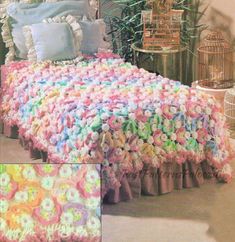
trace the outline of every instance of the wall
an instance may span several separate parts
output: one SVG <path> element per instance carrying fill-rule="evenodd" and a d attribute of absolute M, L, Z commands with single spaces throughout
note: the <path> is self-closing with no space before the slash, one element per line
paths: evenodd
<path fill-rule="evenodd" d="M 208 5 L 209 6 L 207 11 L 206 11 L 204 19 L 202 21 L 207 24 L 210 28 L 215 28 L 221 30 L 224 34 L 227 39 L 233 41 L 233 42 L 235 46 L 235 16 L 234 12 L 235 6 L 235 0 L 202 0 L 203 5 L 202 8 Z"/>

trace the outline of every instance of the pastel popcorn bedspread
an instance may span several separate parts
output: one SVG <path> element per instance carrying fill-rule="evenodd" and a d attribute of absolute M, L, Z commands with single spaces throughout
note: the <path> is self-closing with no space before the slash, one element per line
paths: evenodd
<path fill-rule="evenodd" d="M 33 165 L 27 164 L 23 165 L 1 164 L 0 167 L 0 242 L 46 242 L 58 242 L 85 241 L 96 242 L 100 241 L 101 235 L 100 210 L 100 165 L 95 165 L 67 164 L 63 165 L 57 164 L 38 164 Z"/>
<path fill-rule="evenodd" d="M 181 84 L 180 82 L 173 81 L 151 73 L 125 62 L 119 58 L 106 55 L 102 55 L 92 58 L 85 58 L 72 65 L 58 64 L 46 62 L 34 64 L 21 63 L 14 63 L 8 66 L 11 71 L 7 76 L 3 91 L 3 95 L 1 107 L 3 120 L 11 125 L 17 125 L 21 134 L 27 139 L 31 139 L 36 147 L 47 152 L 50 162 L 97 163 L 103 163 L 103 175 L 104 193 L 109 188 L 120 186 L 119 180 L 122 174 L 139 172 L 146 165 L 157 168 L 164 162 L 175 162 L 181 164 L 189 160 L 199 163 L 206 159 L 210 165 L 215 168 L 220 179 L 228 182 L 231 178 L 231 169 L 229 163 L 231 156 L 228 135 L 220 105 L 213 98 Z"/>

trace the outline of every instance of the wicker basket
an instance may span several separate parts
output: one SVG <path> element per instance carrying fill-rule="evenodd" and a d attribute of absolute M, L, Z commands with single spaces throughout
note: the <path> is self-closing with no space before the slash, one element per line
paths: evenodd
<path fill-rule="evenodd" d="M 224 100 L 224 116 L 225 114 L 227 124 L 231 132 L 231 135 L 234 139 L 235 135 L 235 88 L 231 88 L 233 89 L 230 89 L 226 92 Z"/>

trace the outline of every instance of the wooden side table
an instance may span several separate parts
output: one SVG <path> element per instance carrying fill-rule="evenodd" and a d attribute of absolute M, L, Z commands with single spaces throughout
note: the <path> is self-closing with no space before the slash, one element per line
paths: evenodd
<path fill-rule="evenodd" d="M 186 52 L 187 48 L 186 46 L 181 46 L 178 48 L 173 49 L 151 50 L 144 49 L 140 43 L 132 43 L 131 47 L 134 53 L 134 62 L 138 67 L 146 69 L 146 70 L 154 72 L 170 79 L 177 80 L 184 82 L 185 78 L 183 71 L 186 63 L 185 62 L 186 58 L 182 58 Z"/>

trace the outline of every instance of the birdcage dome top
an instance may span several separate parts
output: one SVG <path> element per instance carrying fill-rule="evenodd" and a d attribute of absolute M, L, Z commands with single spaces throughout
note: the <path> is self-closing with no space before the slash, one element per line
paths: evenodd
<path fill-rule="evenodd" d="M 199 52 L 215 53 L 219 53 L 232 52 L 233 50 L 233 49 L 231 45 L 223 36 L 221 32 L 217 31 L 212 31 L 204 38 L 200 45 L 198 49 Z"/>

